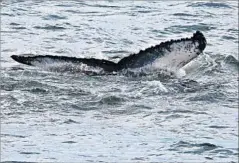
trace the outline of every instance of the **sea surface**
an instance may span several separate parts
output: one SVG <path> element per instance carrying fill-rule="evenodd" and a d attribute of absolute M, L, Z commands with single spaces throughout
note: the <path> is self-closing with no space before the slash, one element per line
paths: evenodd
<path fill-rule="evenodd" d="M 34 162 L 200 162 L 215 162 L 234 163 L 238 162 L 238 71 L 239 66 L 238 57 L 238 1 L 232 1 L 136 1 L 61 1 L 53 0 L 49 1 L 37 0 L 1 0 L 1 71 L 0 75 L 1 125 L 1 161 Z M 62 65 L 56 65 L 53 69 L 47 65 L 40 67 L 33 67 L 20 64 L 11 59 L 10 56 L 28 53 L 39 55 L 53 55 L 77 57 L 91 57 L 108 59 L 116 62 L 121 58 L 164 41 L 185 37 L 191 37 L 196 30 L 200 30 L 205 36 L 208 43 L 204 53 L 190 63 L 186 71 L 186 76 L 180 77 L 163 77 L 156 72 L 143 75 L 139 72 L 108 75 L 88 75 L 74 69 L 70 69 Z"/>

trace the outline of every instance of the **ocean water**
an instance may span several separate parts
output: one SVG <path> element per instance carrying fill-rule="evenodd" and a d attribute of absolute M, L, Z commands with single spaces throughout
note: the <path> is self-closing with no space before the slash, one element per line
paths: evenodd
<path fill-rule="evenodd" d="M 184 1 L 82 1 L 2 0 L 1 5 L 1 73 L 0 79 L 1 105 L 1 161 L 34 162 L 214 162 L 223 162 L 234 163 L 238 162 L 238 70 L 239 66 L 238 57 L 238 2 Z M 89 75 L 58 65 L 53 68 L 45 66 L 38 68 L 20 64 L 11 59 L 11 55 L 26 53 L 31 53 L 39 55 L 58 55 L 78 57 L 89 57 L 102 58 L 117 61 L 123 57 L 164 41 L 185 37 L 191 37 L 196 30 L 200 30 L 205 36 L 208 43 L 204 53 L 194 60 L 185 68 L 186 76 L 179 78 L 164 78 L 156 73 L 141 75 L 138 71 L 133 74 L 99 75 Z"/>

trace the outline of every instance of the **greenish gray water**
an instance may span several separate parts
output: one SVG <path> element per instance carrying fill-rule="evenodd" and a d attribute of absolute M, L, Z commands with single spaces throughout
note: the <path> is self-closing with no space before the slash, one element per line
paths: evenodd
<path fill-rule="evenodd" d="M 0 80 L 1 102 L 1 161 L 38 162 L 164 162 L 238 162 L 238 9 L 238 2 L 195 2 L 173 1 L 167 2 L 159 1 L 151 2 L 141 1 L 137 2 L 129 1 L 115 2 L 105 1 L 87 2 L 79 1 L 15 1 L 11 0 L 1 2 L 1 76 Z M 43 55 L 47 54 L 80 57 L 95 57 L 115 60 L 166 40 L 190 36 L 197 30 L 202 31 L 207 39 L 208 44 L 203 55 L 196 59 L 187 69 L 187 75 L 181 79 L 174 78 L 163 80 L 156 72 L 145 75 L 109 75 L 87 75 L 73 71 L 66 70 L 60 66 L 56 71 L 48 67 L 41 69 L 18 64 L 10 58 L 11 55 L 31 52 L 36 54 Z"/>

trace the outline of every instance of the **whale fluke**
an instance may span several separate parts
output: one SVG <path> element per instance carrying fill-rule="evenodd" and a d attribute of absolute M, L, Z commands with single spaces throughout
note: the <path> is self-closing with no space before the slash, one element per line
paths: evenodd
<path fill-rule="evenodd" d="M 85 64 L 88 66 L 98 67 L 102 69 L 107 72 L 119 71 L 123 69 L 132 68 L 138 68 L 143 67 L 149 65 L 158 65 L 162 68 L 175 68 L 179 69 L 188 63 L 202 53 L 205 48 L 207 43 L 205 37 L 200 31 L 196 31 L 191 38 L 185 38 L 163 42 L 158 45 L 148 48 L 144 50 L 140 50 L 138 53 L 129 55 L 129 56 L 123 58 L 117 63 L 108 60 L 92 58 L 80 58 L 63 56 L 41 55 L 34 56 L 16 55 L 12 55 L 11 58 L 20 63 L 32 66 L 36 66 L 38 64 L 44 63 L 61 62 L 65 62 L 77 64 Z"/>
<path fill-rule="evenodd" d="M 118 71 L 117 70 L 117 64 L 113 62 L 107 60 L 91 58 L 81 58 L 62 56 L 42 55 L 32 56 L 16 55 L 12 55 L 11 58 L 20 63 L 32 66 L 34 66 L 38 63 L 39 64 L 55 62 L 65 62 L 77 64 L 85 64 L 89 66 L 98 67 L 103 69 L 108 72 Z"/>
<path fill-rule="evenodd" d="M 163 61 L 161 62 L 167 61 L 168 62 L 172 63 L 173 61 L 177 62 L 174 66 L 179 68 L 179 66 L 182 67 L 195 58 L 201 53 L 202 53 L 206 46 L 206 40 L 204 36 L 200 31 L 196 31 L 191 38 L 184 38 L 176 40 L 172 40 L 160 43 L 159 45 L 153 46 L 144 50 L 141 50 L 139 53 L 130 55 L 120 60 L 118 64 L 122 68 L 120 69 L 127 68 L 138 68 L 144 66 L 148 64 L 152 64 L 156 59 L 159 59 Z M 165 61 L 165 57 L 166 58 L 168 59 Z M 181 64 L 179 65 L 177 67 L 177 64 Z M 164 64 L 165 63 L 160 63 L 160 64 Z"/>

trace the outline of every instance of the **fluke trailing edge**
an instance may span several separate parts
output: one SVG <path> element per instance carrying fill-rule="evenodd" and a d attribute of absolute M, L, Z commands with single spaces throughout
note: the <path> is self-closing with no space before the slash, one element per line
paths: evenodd
<path fill-rule="evenodd" d="M 102 59 L 88 58 L 79 58 L 63 56 L 59 56 L 45 55 L 46 56 L 39 55 L 35 56 L 13 55 L 11 56 L 14 60 L 20 63 L 28 65 L 35 66 L 37 62 L 39 64 L 44 63 L 50 60 L 63 62 L 67 62 L 77 64 L 85 64 L 88 66 L 98 67 L 102 69 L 107 72 L 119 71 L 123 69 L 134 68 L 138 68 L 150 65 L 162 68 L 174 68 L 178 69 L 182 67 L 198 56 L 201 52 L 202 53 L 206 46 L 206 40 L 203 34 L 199 30 L 190 38 L 185 38 L 163 42 L 158 45 L 142 50 L 135 54 L 132 54 L 128 56 L 123 58 L 117 63 L 110 61 Z"/>

